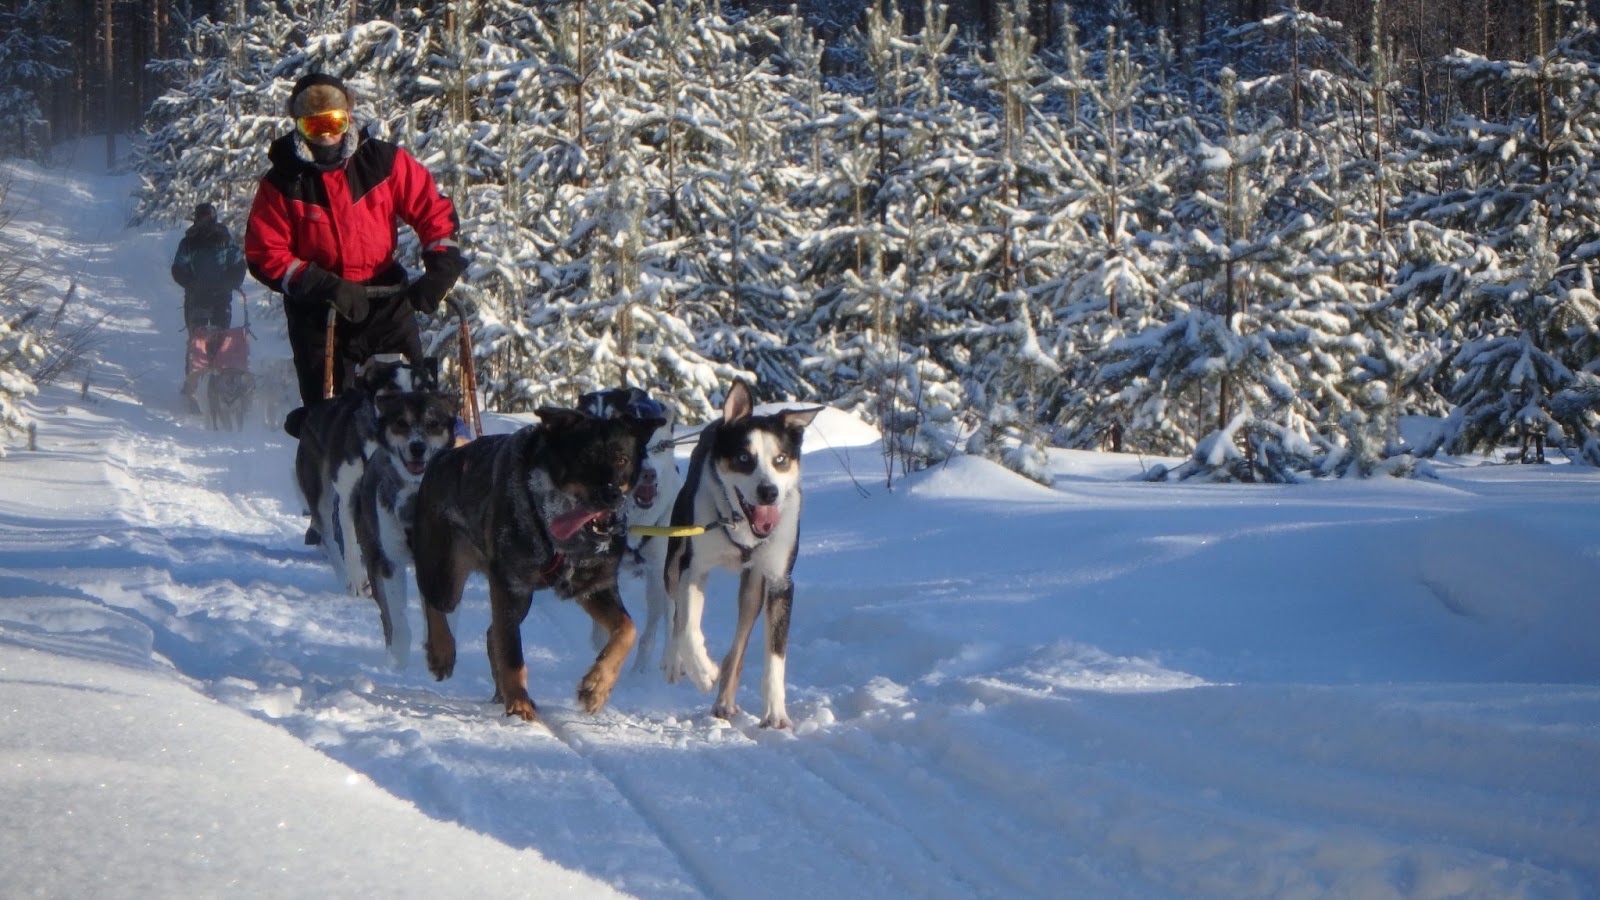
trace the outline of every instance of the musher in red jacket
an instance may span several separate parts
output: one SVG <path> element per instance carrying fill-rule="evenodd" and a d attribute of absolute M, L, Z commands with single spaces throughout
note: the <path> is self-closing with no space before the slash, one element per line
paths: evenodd
<path fill-rule="evenodd" d="M 435 313 L 466 266 L 455 239 L 459 222 L 452 202 L 441 194 L 428 170 L 403 148 L 352 128 L 353 93 L 336 77 L 319 73 L 301 77 L 291 92 L 287 108 L 296 130 L 274 141 L 267 154 L 272 167 L 261 180 L 246 224 L 245 255 L 252 275 L 282 295 L 302 402 L 308 407 L 323 397 L 328 309 L 336 309 L 334 393 L 352 383 L 354 367 L 375 354 L 400 353 L 415 365 L 422 360 L 421 340 L 414 312 Z M 406 271 L 396 260 L 398 221 L 411 226 L 420 241 L 425 274 L 406 287 Z"/>

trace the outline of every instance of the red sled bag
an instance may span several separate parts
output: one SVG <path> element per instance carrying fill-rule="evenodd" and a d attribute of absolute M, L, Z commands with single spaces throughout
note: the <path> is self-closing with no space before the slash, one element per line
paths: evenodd
<path fill-rule="evenodd" d="M 194 329 L 190 332 L 188 344 L 187 371 L 233 369 L 249 371 L 247 327 L 236 327 L 227 329 L 203 328 Z"/>

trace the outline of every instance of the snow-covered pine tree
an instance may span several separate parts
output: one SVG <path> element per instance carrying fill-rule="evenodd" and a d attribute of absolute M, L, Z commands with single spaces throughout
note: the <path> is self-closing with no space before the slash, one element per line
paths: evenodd
<path fill-rule="evenodd" d="M 1571 410 L 1563 409 L 1565 422 L 1552 417 L 1552 398 L 1577 384 L 1574 373 L 1561 359 L 1573 333 L 1592 332 L 1600 314 L 1592 283 L 1573 293 L 1555 281 L 1560 262 L 1543 216 L 1537 214 L 1525 228 L 1524 238 L 1531 249 L 1513 272 L 1489 272 L 1469 293 L 1463 312 L 1481 326 L 1482 337 L 1465 342 L 1453 356 L 1453 370 L 1459 374 L 1449 394 L 1457 404 L 1447 421 L 1445 448 L 1455 453 L 1489 451 L 1527 431 L 1549 434 L 1557 445 L 1587 446 L 1597 437 L 1586 417 L 1571 418 Z"/>
<path fill-rule="evenodd" d="M 1388 461 L 1397 450 L 1396 417 L 1407 383 L 1395 380 L 1414 372 L 1402 317 L 1382 301 L 1396 264 L 1388 234 L 1390 214 L 1404 174 L 1405 156 L 1394 147 L 1389 54 L 1381 27 L 1382 2 L 1374 2 L 1366 70 L 1345 55 L 1340 23 L 1306 12 L 1296 0 L 1251 31 L 1255 39 L 1242 41 L 1242 50 L 1264 70 L 1246 89 L 1257 110 L 1276 110 L 1291 122 L 1284 138 L 1296 142 L 1294 173 L 1284 186 L 1281 203 L 1310 215 L 1311 225 L 1298 235 L 1287 265 L 1286 289 L 1266 325 L 1280 336 L 1274 343 L 1292 362 L 1308 436 L 1321 450 L 1314 472 L 1367 475 L 1381 471 L 1410 472 L 1409 460 Z"/>
<path fill-rule="evenodd" d="M 1529 7 L 1539 55 L 1526 61 L 1494 61 L 1461 51 L 1450 62 L 1465 88 L 1498 100 L 1489 107 L 1506 111 L 1503 119 L 1483 119 L 1463 110 L 1450 134 L 1432 135 L 1424 147 L 1434 162 L 1438 188 L 1411 194 L 1405 213 L 1438 231 L 1424 248 L 1450 251 L 1416 266 L 1452 293 L 1442 295 L 1446 311 L 1427 310 L 1450 335 L 1441 347 L 1440 380 L 1454 408 L 1438 444 L 1454 452 L 1489 451 L 1524 427 L 1547 427 L 1555 439 L 1595 462 L 1595 409 L 1586 406 L 1587 382 L 1578 373 L 1600 369 L 1594 266 L 1600 251 L 1600 203 L 1591 161 L 1600 150 L 1600 38 L 1592 21 L 1580 13 L 1559 41 L 1548 35 L 1556 8 L 1537 2 Z"/>
<path fill-rule="evenodd" d="M 955 451 L 961 405 L 951 372 L 938 358 L 943 338 L 954 321 L 945 308 L 930 301 L 950 262 L 945 250 L 952 241 L 951 209 L 973 185 L 961 169 L 973 156 L 959 123 L 968 118 L 946 96 L 942 71 L 953 35 L 944 9 L 929 3 L 923 8 L 924 31 L 906 35 L 901 11 L 893 4 L 871 9 L 853 38 L 863 61 L 864 88 L 856 95 L 841 97 L 836 109 L 818 119 L 811 133 L 827 134 L 829 146 L 840 148 L 799 200 L 821 215 L 810 235 L 796 235 L 807 281 L 815 287 L 806 333 L 814 347 L 814 376 L 838 406 L 858 411 L 885 431 L 885 479 L 920 468 Z"/>
<path fill-rule="evenodd" d="M 27 373 L 28 367 L 43 358 L 44 351 L 27 326 L 30 318 L 37 313 L 36 309 L 28 307 L 8 291 L 0 290 L 0 433 L 8 436 L 27 427 L 29 420 L 20 402 L 35 393 L 37 387 Z M 6 456 L 4 443 L 0 441 L 0 457 Z"/>
<path fill-rule="evenodd" d="M 1050 412 L 1059 444 L 1107 449 L 1155 449 L 1127 431 L 1128 412 L 1120 407 L 1121 386 L 1101 380 L 1098 369 L 1110 344 L 1128 332 L 1148 328 L 1163 316 L 1170 261 L 1150 236 L 1170 227 L 1170 182 L 1174 165 L 1164 133 L 1172 131 L 1181 100 L 1152 96 L 1147 89 L 1144 64 L 1131 41 L 1115 27 L 1107 27 L 1094 48 L 1081 48 L 1067 28 L 1051 86 L 1068 115 L 1042 118 L 1032 127 L 1041 160 L 1057 169 L 1055 190 L 1038 198 L 1032 209 L 1045 220 L 1039 240 L 1054 247 L 1051 266 L 1032 289 L 1050 310 L 1055 327 L 1042 337 L 1051 355 L 1069 369 Z M 1170 61 L 1170 45 L 1155 42 L 1157 61 Z"/>
<path fill-rule="evenodd" d="M 693 59 L 680 51 L 675 66 L 661 70 L 657 94 L 666 100 L 666 158 L 654 169 L 667 180 L 653 186 L 670 197 L 672 248 L 664 256 L 687 285 L 678 298 L 684 321 L 701 332 L 699 354 L 720 366 L 720 379 L 739 371 L 753 374 L 764 398 L 811 397 L 815 392 L 803 370 L 808 341 L 794 332 L 805 311 L 792 248 L 817 220 L 791 206 L 789 199 L 806 177 L 810 148 L 793 140 L 803 122 L 796 114 L 817 98 L 803 80 L 819 71 L 819 57 L 763 59 L 765 53 L 786 45 L 798 50 L 791 33 L 804 25 L 798 20 L 755 17 L 727 22 L 721 34 L 706 31 L 706 23 L 717 21 L 691 5 L 662 16 L 663 47 L 700 48 Z M 711 47 L 724 46 L 721 66 L 711 66 Z M 693 30 L 693 38 L 677 38 L 672 30 Z M 648 142 L 659 154 L 663 141 L 659 135 Z"/>
<path fill-rule="evenodd" d="M 1178 476 L 1243 480 L 1287 480 L 1314 460 L 1317 411 L 1302 387 L 1302 365 L 1332 366 L 1323 351 L 1349 329 L 1321 292 L 1339 289 L 1305 250 L 1318 236 L 1311 216 L 1297 206 L 1293 178 L 1314 151 L 1305 135 L 1265 112 L 1252 117 L 1241 103 L 1245 89 L 1230 70 L 1223 70 L 1218 86 L 1222 112 L 1214 137 L 1196 134 L 1197 179 L 1176 212 L 1189 229 L 1172 241 L 1186 263 L 1174 291 L 1190 308 L 1172 323 L 1112 345 L 1125 360 L 1110 370 L 1132 376 L 1129 391 L 1135 407 L 1161 413 L 1165 398 L 1193 396 L 1211 426 Z"/>
<path fill-rule="evenodd" d="M 284 127 L 283 95 L 273 92 L 271 70 L 280 62 L 297 24 L 271 6 L 248 10 L 241 0 L 226 19 L 203 18 L 193 23 L 183 39 L 184 57 L 153 61 L 149 67 L 171 86 L 152 105 L 146 117 L 143 139 L 134 146 L 134 164 L 142 176 L 133 221 L 175 225 L 187 221 L 187 213 L 199 202 L 215 203 L 223 220 L 238 233 L 261 174 L 266 170 L 265 149 Z"/>
<path fill-rule="evenodd" d="M 968 451 L 986 455 L 1035 480 L 1050 483 L 1044 452 L 1048 438 L 1047 423 L 1063 384 L 1062 364 L 1042 345 L 1038 334 L 1053 327 L 1050 310 L 1035 299 L 1033 286 L 1056 274 L 1058 246 L 1054 240 L 1040 240 L 1040 230 L 1053 219 L 1032 213 L 1040 198 L 1055 194 L 1054 172 L 1029 136 L 1042 114 L 1044 73 L 1034 53 L 1037 42 L 1025 26 L 1029 19 L 1026 0 L 1001 7 L 989 59 L 977 62 L 981 74 L 975 85 L 988 91 L 997 114 L 998 131 L 975 171 L 993 190 L 972 200 L 976 214 L 963 239 L 982 250 L 975 266 L 952 283 L 963 283 L 963 311 L 968 317 L 963 338 L 973 360 L 963 375 L 965 393 L 981 399 L 985 417 L 969 442 Z"/>
<path fill-rule="evenodd" d="M 754 359 L 779 394 L 796 352 L 762 325 L 753 331 L 748 319 L 784 280 L 784 254 L 771 243 L 788 220 L 771 209 L 785 191 L 782 136 L 791 129 L 771 72 L 756 48 L 778 47 L 782 40 L 765 16 L 731 21 L 696 0 L 660 6 L 629 0 L 591 0 L 573 6 L 544 8 L 499 23 L 479 82 L 493 99 L 496 127 L 479 141 L 499 162 L 481 169 L 491 180 L 483 194 L 488 252 L 475 286 L 498 298 L 496 316 L 480 336 L 491 364 L 485 386 L 498 393 L 503 409 L 544 402 L 571 402 L 581 393 L 626 380 L 657 394 L 693 419 L 714 415 L 713 396 L 735 376 L 750 377 Z M 790 294 L 765 316 L 783 318 Z M 764 359 L 762 348 L 783 345 L 779 357 Z M 746 302 L 735 311 L 726 305 L 738 293 Z"/>
<path fill-rule="evenodd" d="M 42 0 L 25 0 L 11 9 L 0 10 L 0 156 L 35 157 L 41 150 L 49 136 L 44 132 L 49 126 L 39 107 L 39 89 L 68 75 L 70 70 L 56 64 L 71 48 L 68 42 L 49 33 L 47 27 L 48 5 Z"/>

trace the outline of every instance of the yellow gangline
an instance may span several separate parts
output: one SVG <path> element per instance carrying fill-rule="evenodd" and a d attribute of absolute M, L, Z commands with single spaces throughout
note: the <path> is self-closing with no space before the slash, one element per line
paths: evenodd
<path fill-rule="evenodd" d="M 684 537 L 702 534 L 707 530 L 705 526 L 650 526 L 636 525 L 629 528 L 630 533 L 641 536 L 658 537 Z"/>

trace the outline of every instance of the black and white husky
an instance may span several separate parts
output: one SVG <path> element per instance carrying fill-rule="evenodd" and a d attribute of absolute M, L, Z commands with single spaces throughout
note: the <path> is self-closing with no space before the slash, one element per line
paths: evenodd
<path fill-rule="evenodd" d="M 821 407 L 754 416 L 750 387 L 738 381 L 730 389 L 719 418 L 701 431 L 671 518 L 674 526 L 708 526 L 700 535 L 670 538 L 664 576 L 673 605 L 672 628 L 662 668 L 669 683 L 688 676 L 703 692 L 718 687 L 711 714 L 727 720 L 739 711 L 735 699 L 745 649 L 758 615 L 764 612 L 766 663 L 761 692 L 765 704 L 762 727 L 791 727 L 785 704 L 785 662 L 793 593 L 791 574 L 797 555 L 801 506 L 801 444 L 804 431 Z M 717 568 L 740 572 L 737 626 L 732 644 L 719 669 L 709 657 L 701 624 L 707 578 Z"/>
<path fill-rule="evenodd" d="M 406 611 L 408 566 L 412 563 L 411 536 L 415 519 L 416 496 L 428 463 L 454 443 L 455 397 L 433 391 L 389 393 L 372 398 L 377 436 L 350 502 L 355 537 L 368 586 L 379 611 L 385 643 L 394 666 L 403 670 L 409 658 L 411 639 Z"/>
<path fill-rule="evenodd" d="M 578 408 L 600 418 L 661 418 L 665 422 L 649 437 L 640 473 L 626 501 L 626 517 L 630 526 L 662 527 L 670 524 L 673 504 L 683 481 L 675 461 L 674 436 L 675 412 L 655 401 L 639 388 L 615 388 L 586 394 L 580 398 Z M 661 624 L 667 620 L 671 607 L 664 580 L 667 543 L 666 537 L 629 535 L 621 567 L 642 579 L 647 613 L 644 631 L 635 645 L 633 671 L 638 672 L 647 668 L 654 653 Z M 597 650 L 607 636 L 597 626 L 593 635 Z"/>
<path fill-rule="evenodd" d="M 368 459 L 377 448 L 377 429 L 374 399 L 382 395 L 411 391 L 418 379 L 400 354 L 373 357 L 360 367 L 355 384 L 339 395 L 290 414 L 285 427 L 298 441 L 295 463 L 296 478 L 312 521 L 306 543 L 319 544 L 348 591 L 359 596 L 370 591 L 355 543 L 354 506 L 348 501 L 353 498 Z"/>

